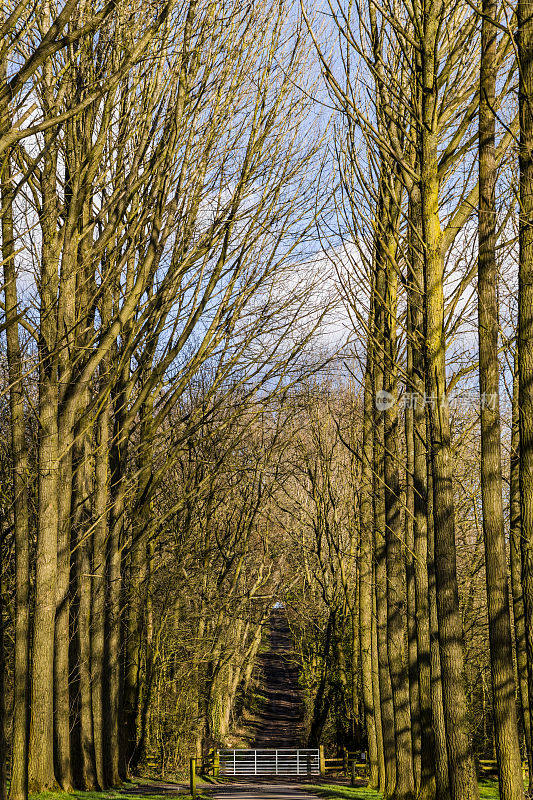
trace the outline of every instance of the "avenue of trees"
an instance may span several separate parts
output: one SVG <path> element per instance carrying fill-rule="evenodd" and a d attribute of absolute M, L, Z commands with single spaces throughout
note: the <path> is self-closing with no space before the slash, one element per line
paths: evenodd
<path fill-rule="evenodd" d="M 0 309 L 0 800 L 50 789 L 107 789 L 141 770 L 178 775 L 189 757 L 238 738 L 239 719 L 255 693 L 254 661 L 274 602 L 282 602 L 292 631 L 306 706 L 305 736 L 310 743 L 367 750 L 370 785 L 391 800 L 478 800 L 478 759 L 496 757 L 501 800 L 525 799 L 523 764 L 533 766 L 533 4 L 439 0 L 327 0 L 318 4 L 280 0 L 5 0 L 1 14 L 0 131 L 0 219 L 2 286 Z"/>
<path fill-rule="evenodd" d="M 299 360 L 321 312 L 312 313 L 307 282 L 294 271 L 316 206 L 310 178 L 318 164 L 317 138 L 304 128 L 311 102 L 299 87 L 306 84 L 303 25 L 287 34 L 289 9 L 280 3 L 112 2 L 26 2 L 3 5 L 1 175 L 4 354 L 2 380 L 4 427 L 2 562 L 3 655 L 7 678 L 2 695 L 1 791 L 9 768 L 11 798 L 56 786 L 104 787 L 120 783 L 134 754 L 139 703 L 139 664 L 148 630 L 146 596 L 153 560 L 160 560 L 161 534 L 179 537 L 192 494 L 199 504 L 213 476 L 189 473 L 189 492 L 174 491 L 184 453 L 194 456 L 193 442 L 218 419 L 219 436 L 249 404 L 251 421 L 261 405 L 297 376 Z M 228 572 L 239 593 L 238 548 L 231 551 L 232 531 L 220 568 L 220 592 Z M 254 501 L 244 495 L 241 526 L 254 511 Z M 156 518 L 154 502 L 163 492 L 168 502 Z M 230 438 L 215 457 L 223 463 Z M 211 546 L 223 544 L 209 528 Z"/>

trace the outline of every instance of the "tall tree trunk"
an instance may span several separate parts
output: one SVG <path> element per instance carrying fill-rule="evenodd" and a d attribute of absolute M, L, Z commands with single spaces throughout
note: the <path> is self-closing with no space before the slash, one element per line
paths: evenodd
<path fill-rule="evenodd" d="M 436 592 L 442 684 L 450 784 L 453 800 L 478 800 L 477 782 L 471 746 L 464 668 L 464 654 L 462 624 L 459 605 L 456 565 L 454 510 L 450 445 L 449 410 L 446 403 L 443 318 L 442 265 L 439 236 L 434 250 L 428 242 L 427 275 L 427 303 L 426 318 L 428 322 L 428 392 L 433 406 L 430 411 L 431 447 L 432 457 Z M 431 214 L 427 222 L 432 225 Z"/>
<path fill-rule="evenodd" d="M 528 671 L 528 692 L 530 715 L 533 722 L 533 481 L 533 106 L 533 10 L 529 0 L 519 0 L 517 9 L 518 23 L 520 145 L 519 152 L 520 185 L 519 204 L 519 279 L 517 348 L 519 376 L 520 485 L 521 553 L 522 561 L 522 587 L 524 606 L 525 634 Z"/>
<path fill-rule="evenodd" d="M 57 317 L 58 337 L 58 437 L 59 478 L 56 586 L 57 596 L 55 622 L 54 699 L 54 740 L 57 777 L 64 791 L 69 791 L 73 784 L 73 777 L 71 760 L 70 675 L 71 562 L 71 538 L 73 473 L 72 464 L 74 440 L 74 416 L 72 412 L 63 408 L 63 399 L 68 390 L 72 388 L 72 362 L 76 348 L 74 332 L 76 328 L 76 295 L 77 251 L 75 230 L 78 220 L 72 218 L 75 213 L 70 176 L 67 169 L 65 181 L 66 205 L 68 209 L 64 246 L 61 263 Z"/>
<path fill-rule="evenodd" d="M 70 598 L 71 560 L 70 540 L 71 516 L 73 431 L 71 420 L 63 415 L 60 419 L 59 432 L 59 440 L 61 449 L 59 473 L 58 518 L 56 591 L 57 591 L 57 604 L 55 618 L 54 673 L 54 744 L 57 778 L 64 791 L 71 791 L 73 784 L 71 759 L 70 722 L 70 660 L 69 656 L 70 644 Z"/>
<path fill-rule="evenodd" d="M 146 752 L 147 740 L 148 719 L 152 698 L 152 689 L 154 681 L 154 632 L 152 586 L 152 571 L 151 567 L 154 549 L 154 543 L 150 540 L 147 545 L 147 577 L 146 600 L 146 621 L 144 642 L 145 646 L 145 665 L 142 697 L 139 710 L 137 726 L 139 730 L 139 737 L 137 747 L 139 758 Z M 250 658 L 252 666 L 260 641 L 260 635 L 257 640 L 257 646 L 250 649 L 251 654 Z"/>
<path fill-rule="evenodd" d="M 128 627 L 126 643 L 126 663 L 124 693 L 124 719 L 126 738 L 126 759 L 129 769 L 135 770 L 140 756 L 137 739 L 138 733 L 137 726 L 140 708 L 141 685 L 143 680 L 142 657 L 146 639 L 146 619 L 148 576 L 148 553 L 151 512 L 149 500 L 152 465 L 152 423 L 153 401 L 151 396 L 143 405 L 140 412 L 141 417 L 138 468 L 137 506 L 133 525 L 130 558 L 130 570 L 128 592 Z"/>
<path fill-rule="evenodd" d="M 128 585 L 128 627 L 126 649 L 126 664 L 124 694 L 124 719 L 126 739 L 126 757 L 129 769 L 135 769 L 135 764 L 138 759 L 137 738 L 137 722 L 139 710 L 141 687 L 143 679 L 142 658 L 145 633 L 145 613 L 146 607 L 145 596 L 147 577 L 146 548 L 146 539 L 139 527 L 135 526 L 130 556 L 130 571 Z"/>
<path fill-rule="evenodd" d="M 442 682 L 450 783 L 452 800 L 478 800 L 479 792 L 471 744 L 464 666 L 464 648 L 457 579 L 450 422 L 446 393 L 444 310 L 442 235 L 439 217 L 439 196 L 437 114 L 438 94 L 437 40 L 442 11 L 440 2 L 424 19 L 424 46 L 422 72 L 421 179 L 422 221 L 424 247 L 425 293 L 426 373 L 427 390 L 430 400 L 429 410 L 434 501 L 433 506 L 437 603 Z"/>
<path fill-rule="evenodd" d="M 406 544 L 405 551 L 406 573 L 407 607 L 408 665 L 413 773 L 415 794 L 418 798 L 421 787 L 422 769 L 422 746 L 420 696 L 419 681 L 417 631 L 414 526 L 414 416 L 412 403 L 408 402 L 404 405 L 404 419 L 406 458 L 405 517 L 405 532 Z M 412 374 L 412 348 L 410 324 L 410 312 L 408 307 L 407 316 L 407 382 L 405 388 L 405 395 L 408 399 L 411 391 L 409 376 Z"/>
<path fill-rule="evenodd" d="M 449 779 L 448 760 L 448 751 L 446 737 L 440 656 L 435 571 L 434 555 L 433 500 L 433 485 L 431 461 L 427 450 L 427 545 L 428 591 L 430 635 L 431 710 L 434 735 L 435 755 L 435 773 L 436 795 L 437 800 L 450 800 L 451 794 Z M 425 441 L 429 441 L 429 419 L 426 419 L 427 429 Z"/>
<path fill-rule="evenodd" d="M 372 341 L 370 335 L 367 344 L 367 355 L 365 372 L 364 395 L 362 456 L 360 500 L 359 508 L 360 520 L 359 589 L 359 608 L 360 650 L 363 701 L 368 744 L 369 776 L 369 786 L 375 789 L 379 788 L 379 768 L 373 691 L 372 668 L 372 617 L 373 613 L 372 602 L 373 596 L 372 575 L 373 571 L 372 562 L 372 429 L 373 424 L 372 397 Z M 369 314 L 369 330 L 372 330 L 372 310 Z"/>
<path fill-rule="evenodd" d="M 478 305 L 479 377 L 481 404 L 481 481 L 491 668 L 496 749 L 499 772 L 499 789 L 502 800 L 520 800 L 524 795 L 516 714 L 514 673 L 512 651 L 502 493 L 501 436 L 499 407 L 498 316 L 496 246 L 496 213 L 495 194 L 496 172 L 495 135 L 496 53 L 496 27 L 492 24 L 497 12 L 497 0 L 483 0 L 479 122 Z"/>
<path fill-rule="evenodd" d="M 518 365 L 515 353 L 515 361 L 513 386 L 511 448 L 510 461 L 510 560 L 516 656 L 520 712 L 525 742 L 526 756 L 528 767 L 530 789 L 533 785 L 533 757 L 531 735 L 531 718 L 528 691 L 527 656 L 526 649 L 524 607 L 521 578 L 521 547 L 519 453 L 519 419 L 518 396 Z"/>
<path fill-rule="evenodd" d="M 399 467 L 399 429 L 397 393 L 396 340 L 397 277 L 393 255 L 389 252 L 386 268 L 386 284 L 384 318 L 384 336 L 385 354 L 384 387 L 388 407 L 384 408 L 384 467 L 385 501 L 387 588 L 387 645 L 393 697 L 395 734 L 396 784 L 393 797 L 399 800 L 410 800 L 414 794 L 407 640 L 407 594 L 405 560 L 402 529 Z"/>
<path fill-rule="evenodd" d="M 6 705 L 5 688 L 5 644 L 4 621 L 4 561 L 3 554 L 0 552 L 0 800 L 6 800 L 7 790 L 7 757 L 8 753 L 5 736 Z M 0 530 L 1 539 L 3 544 L 4 534 L 4 530 Z"/>
<path fill-rule="evenodd" d="M 36 792 L 55 787 L 53 735 L 54 636 L 56 601 L 57 532 L 58 516 L 58 439 L 56 410 L 57 404 L 57 383 L 53 374 L 53 369 L 48 366 L 49 356 L 42 354 L 39 408 L 39 418 L 41 430 L 39 452 L 39 503 L 35 590 L 35 603 L 31 681 L 31 710 L 28 778 L 30 791 Z"/>
<path fill-rule="evenodd" d="M 90 499 L 92 491 L 89 431 L 84 430 L 85 420 L 78 421 L 74 451 L 74 494 L 73 523 L 74 565 L 77 599 L 77 621 L 76 628 L 79 686 L 79 734 L 80 750 L 79 757 L 80 783 L 82 788 L 89 791 L 95 789 L 98 785 L 96 771 L 93 714 L 92 705 L 91 644 L 91 622 L 93 601 L 91 580 L 92 570 L 92 545 Z M 84 390 L 84 405 L 87 406 L 89 399 L 88 391 Z"/>
<path fill-rule="evenodd" d="M 378 255 L 379 245 L 376 238 L 374 309 L 374 320 L 373 333 L 375 353 L 373 361 L 374 370 L 373 379 L 374 398 L 373 487 L 375 582 L 376 599 L 379 690 L 381 706 L 381 723 L 385 769 L 385 786 L 381 787 L 387 797 L 393 795 L 396 783 L 396 750 L 393 697 L 388 655 L 387 606 L 386 528 L 384 485 L 384 418 L 382 405 L 378 402 L 378 398 L 383 397 L 384 385 L 383 359 L 384 349 L 384 317 L 385 271 L 382 261 Z"/>
<path fill-rule="evenodd" d="M 81 788 L 91 791 L 98 788 L 92 695 L 93 686 L 92 665 L 92 617 L 94 601 L 92 576 L 93 572 L 93 541 L 94 533 L 91 503 L 94 488 L 93 473 L 95 462 L 92 457 L 93 419 L 86 416 L 91 400 L 90 387 L 75 368 L 74 373 L 77 380 L 76 390 L 79 398 L 75 423 L 75 436 L 73 452 L 72 564 L 73 572 L 73 593 L 76 597 L 77 614 L 74 624 L 79 694 L 79 712 L 77 721 L 77 730 L 79 735 L 78 776 Z M 90 341 L 93 334 L 95 313 L 92 294 L 96 294 L 93 262 L 89 237 L 85 235 L 80 243 L 75 239 L 78 246 L 77 255 L 76 284 L 74 288 L 76 303 L 74 332 L 77 351 L 82 353 L 90 348 Z M 75 220 L 79 233 L 85 233 L 91 222 L 90 205 L 85 203 L 81 212 Z M 88 126 L 87 121 L 82 119 L 79 124 Z M 101 322 L 104 327 L 107 322 L 101 318 Z"/>
<path fill-rule="evenodd" d="M 7 358 L 8 366 L 13 495 L 15 559 L 15 636 L 13 710 L 12 763 L 9 791 L 10 800 L 24 800 L 27 794 L 28 740 L 28 696 L 30 613 L 29 603 L 30 557 L 28 466 L 28 452 L 26 440 L 25 425 L 22 360 L 17 317 L 18 312 L 12 199 L 11 162 L 9 156 L 4 161 L 0 184 L 0 199 L 2 207 L 2 246 Z M 8 106 L 7 102 L 0 110 L 0 120 L 1 130 L 7 130 L 10 125 Z M 3 64 L 1 77 L 2 85 L 5 78 L 5 66 Z"/>
<path fill-rule="evenodd" d="M 56 787 L 53 738 L 54 724 L 53 704 L 54 684 L 54 636 L 57 599 L 56 593 L 58 526 L 58 482 L 59 460 L 58 425 L 58 367 L 56 310 L 58 283 L 58 234 L 56 222 L 58 216 L 55 180 L 57 166 L 53 148 L 53 134 L 46 133 L 47 150 L 43 159 L 41 225 L 43 237 L 42 246 L 40 286 L 41 302 L 39 340 L 39 382 L 38 521 L 35 581 L 35 609 L 33 623 L 33 644 L 32 651 L 28 783 L 30 791 L 37 792 Z"/>
<path fill-rule="evenodd" d="M 94 739 L 96 777 L 99 787 L 103 789 L 108 786 L 105 759 L 106 738 L 104 729 L 105 725 L 105 639 L 106 577 L 106 546 L 108 535 L 109 477 L 110 402 L 105 393 L 105 385 L 108 373 L 108 358 L 101 364 L 100 377 L 100 390 L 103 394 L 103 402 L 96 424 L 94 512 L 92 591 L 93 604 L 91 648 L 92 698 L 92 712 Z"/>
<path fill-rule="evenodd" d="M 107 780 L 114 787 L 127 777 L 124 730 L 122 724 L 123 717 L 122 644 L 123 602 L 123 554 L 125 538 L 125 505 L 127 486 L 126 471 L 129 439 L 132 421 L 127 415 L 129 398 L 132 389 L 130 357 L 122 357 L 122 366 L 112 394 L 113 422 L 113 437 L 110 449 L 110 494 L 109 529 L 106 545 L 105 686 L 104 727 L 106 742 L 105 751 Z M 131 293 L 134 279 L 134 263 L 129 259 L 126 272 L 126 293 Z M 125 342 L 131 329 L 131 320 L 125 327 Z M 116 275 L 115 295 L 118 291 L 119 275 Z M 119 354 L 115 352 L 115 359 L 119 361 Z"/>
<path fill-rule="evenodd" d="M 373 562 L 372 569 L 372 601 L 371 650 L 372 661 L 371 662 L 374 721 L 376 733 L 376 738 L 378 762 L 379 787 L 380 791 L 384 790 L 386 782 L 386 776 L 383 741 L 383 732 L 381 714 L 381 701 L 379 683 L 379 665 L 377 635 L 376 579 L 375 574 L 375 565 Z"/>
<path fill-rule="evenodd" d="M 122 589 L 121 558 L 121 548 L 123 537 L 125 502 L 125 465 L 122 459 L 122 440 L 120 445 L 113 444 L 114 455 L 111 480 L 112 504 L 111 520 L 107 544 L 106 563 L 107 582 L 106 615 L 106 657 L 105 662 L 106 694 L 104 723 L 106 736 L 105 756 L 107 761 L 106 772 L 110 785 L 117 786 L 121 783 L 120 764 L 121 731 L 120 727 L 121 711 L 121 683 L 120 676 L 121 654 L 121 593 Z M 120 432 L 115 431 L 115 439 L 121 438 Z"/>
<path fill-rule="evenodd" d="M 424 287 L 423 270 L 423 258 L 420 249 L 422 238 L 421 213 L 421 201 L 419 187 L 416 183 L 411 192 L 409 209 L 410 225 L 410 259 L 408 267 L 408 331 L 411 355 L 409 374 L 410 403 L 413 417 L 413 546 L 415 579 L 417 647 L 421 740 L 421 770 L 419 800 L 433 800 L 436 791 L 435 774 L 436 768 L 435 737 L 432 712 L 430 620 L 428 570 L 428 504 L 426 414 L 425 404 L 423 294 Z"/>
<path fill-rule="evenodd" d="M 93 601 L 91 646 L 92 710 L 96 778 L 99 788 L 104 789 L 109 786 L 106 758 L 107 673 L 106 668 L 106 651 L 107 545 L 109 533 L 109 511 L 111 498 L 110 483 L 110 441 L 112 404 L 109 395 L 111 357 L 108 353 L 103 359 L 99 369 L 98 391 L 100 395 L 99 412 L 96 420 L 95 431 L 93 530 L 92 597 Z M 112 313 L 112 301 L 111 292 L 106 292 L 103 297 L 99 311 L 103 326 L 109 325 Z"/>
<path fill-rule="evenodd" d="M 106 610 L 105 671 L 106 698 L 104 711 L 106 742 L 106 774 L 110 785 L 117 786 L 125 777 L 124 731 L 122 727 L 123 711 L 123 686 L 121 673 L 122 657 L 123 586 L 122 555 L 125 538 L 125 505 L 127 486 L 126 466 L 130 428 L 125 423 L 128 393 L 131 389 L 128 364 L 124 366 L 114 394 L 113 403 L 114 428 L 110 454 L 110 487 L 111 499 L 109 533 L 106 545 Z"/>

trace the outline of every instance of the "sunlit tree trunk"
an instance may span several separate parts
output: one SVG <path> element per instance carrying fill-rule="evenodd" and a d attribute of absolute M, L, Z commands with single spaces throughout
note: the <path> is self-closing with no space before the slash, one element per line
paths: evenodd
<path fill-rule="evenodd" d="M 373 363 L 374 440 L 373 445 L 373 489 L 375 578 L 377 629 L 377 643 L 381 723 L 385 769 L 385 787 L 380 787 L 386 795 L 393 795 L 396 783 L 396 749 L 392 687 L 388 656 L 386 536 L 386 523 L 384 481 L 384 415 L 382 406 L 377 402 L 384 390 L 384 371 L 383 366 L 384 344 L 384 299 L 386 287 L 385 270 L 382 256 L 379 252 L 378 233 L 376 237 L 374 309 L 373 335 L 375 352 Z"/>
<path fill-rule="evenodd" d="M 371 662 L 374 717 L 378 760 L 378 764 L 379 786 L 381 790 L 386 784 L 386 776 L 383 741 L 383 733 L 381 715 L 381 701 L 379 683 L 379 665 L 377 635 L 377 620 L 375 562 L 372 565 L 372 606 L 371 645 L 372 662 Z"/>
<path fill-rule="evenodd" d="M 433 722 L 431 688 L 431 653 L 428 566 L 428 500 L 425 391 L 424 364 L 423 297 L 423 259 L 421 251 L 422 232 L 420 194 L 418 184 L 411 191 L 409 208 L 410 236 L 410 258 L 408 266 L 408 332 L 411 357 L 409 366 L 408 403 L 412 407 L 413 427 L 413 537 L 416 607 L 416 623 L 421 739 L 421 753 L 420 800 L 432 800 L 435 796 L 435 736 Z"/>
<path fill-rule="evenodd" d="M 148 593 L 148 554 L 151 513 L 149 498 L 152 463 L 152 442 L 153 430 L 152 425 L 153 401 L 151 396 L 141 409 L 140 416 L 141 420 L 138 465 L 137 509 L 132 528 L 132 539 L 130 551 L 130 570 L 128 590 L 128 625 L 126 643 L 126 661 L 124 695 L 124 721 L 126 737 L 126 757 L 128 769 L 135 770 L 140 755 L 137 738 L 142 682 L 147 680 L 147 674 L 143 675 L 142 656 L 146 641 L 146 612 Z"/>
<path fill-rule="evenodd" d="M 433 505 L 433 484 L 431 460 L 427 450 L 427 554 L 428 576 L 428 591 L 430 626 L 431 708 L 435 750 L 435 774 L 436 796 L 437 800 L 450 800 L 451 795 L 449 781 L 448 754 L 444 713 L 438 625 L 434 552 Z M 427 424 L 425 441 L 429 443 L 429 418 Z"/>
<path fill-rule="evenodd" d="M 533 697 L 533 107 L 533 6 L 529 0 L 519 0 L 517 8 L 518 25 L 519 82 L 520 137 L 519 156 L 520 183 L 519 202 L 519 279 L 517 348 L 519 379 L 520 487 L 521 554 L 522 560 L 522 587 L 524 607 L 525 637 L 528 671 L 528 693 L 530 713 L 532 719 Z"/>
<path fill-rule="evenodd" d="M 37 792 L 56 787 L 53 738 L 54 724 L 53 704 L 54 684 L 54 631 L 55 627 L 58 529 L 58 485 L 59 463 L 58 424 L 58 374 L 56 308 L 58 284 L 58 232 L 55 227 L 58 214 L 55 181 L 57 166 L 53 143 L 53 135 L 47 134 L 49 148 L 43 160 L 41 226 L 43 238 L 42 243 L 40 286 L 39 384 L 38 521 L 35 584 L 35 610 L 33 622 L 33 637 L 31 679 L 31 706 L 28 779 L 30 791 Z"/>
<path fill-rule="evenodd" d="M 58 781 L 65 791 L 69 791 L 73 785 L 71 760 L 70 717 L 70 693 L 69 689 L 70 663 L 70 626 L 71 596 L 70 588 L 71 552 L 71 532 L 72 462 L 73 433 L 70 416 L 67 420 L 65 417 L 60 418 L 58 441 L 61 449 L 58 479 L 61 490 L 58 495 L 57 574 L 56 578 L 57 600 L 55 619 L 54 676 L 54 747 Z"/>
<path fill-rule="evenodd" d="M 444 712 L 448 753 L 449 776 L 452 800 L 477 800 L 479 793 L 471 743 L 464 666 L 464 648 L 457 579 L 450 421 L 446 392 L 444 305 L 442 234 L 439 217 L 438 136 L 437 128 L 438 74 L 436 59 L 438 48 L 438 31 L 442 21 L 442 7 L 440 2 L 432 2 L 424 21 L 422 76 L 421 178 L 422 226 L 424 247 L 425 289 L 426 381 L 429 400 L 430 442 L 433 482 L 433 514 L 438 623 Z"/>
<path fill-rule="evenodd" d="M 95 731 L 93 709 L 92 638 L 95 606 L 93 572 L 96 561 L 94 555 L 94 507 L 91 502 L 95 491 L 95 460 L 93 456 L 94 420 L 88 420 L 82 410 L 77 421 L 75 488 L 76 503 L 74 521 L 76 544 L 75 562 L 76 572 L 76 587 L 79 599 L 79 619 L 77 628 L 79 661 L 80 709 L 81 780 L 84 787 L 90 791 L 99 787 L 96 757 Z M 92 293 L 95 289 L 94 268 L 91 258 L 89 237 L 85 237 L 80 245 L 83 267 L 78 289 L 80 325 L 78 345 L 81 349 L 87 347 L 94 327 L 95 310 L 92 301 Z M 90 385 L 84 384 L 79 387 L 83 395 L 81 407 L 84 411 L 90 405 L 91 397 Z M 85 203 L 82 217 L 84 230 L 88 227 L 90 220 L 89 209 Z"/>
<path fill-rule="evenodd" d="M 499 772 L 499 789 L 502 800 L 519 800 L 524 794 L 516 714 L 514 673 L 512 651 L 502 493 L 501 432 L 499 405 L 499 372 L 498 349 L 499 328 L 497 287 L 498 277 L 496 258 L 496 212 L 495 191 L 497 167 L 495 145 L 496 51 L 496 27 L 490 23 L 496 18 L 497 4 L 494 0 L 483 0 L 479 123 L 478 304 L 479 379 L 481 403 L 481 481 L 491 668 L 496 749 Z"/>
<path fill-rule="evenodd" d="M 7 356 L 9 383 L 10 428 L 12 460 L 15 561 L 15 634 L 12 755 L 12 767 L 9 793 L 11 800 L 24 800 L 27 794 L 28 743 L 27 738 L 28 714 L 29 630 L 30 623 L 29 592 L 30 571 L 29 496 L 28 484 L 29 470 L 25 423 L 22 358 L 18 331 L 18 299 L 17 292 L 12 198 L 11 161 L 9 156 L 4 160 L 0 184 L 0 196 L 2 208 L 2 248 Z M 5 104 L 0 107 L 0 125 L 2 131 L 9 127 L 9 111 L 3 94 Z M 5 81 L 5 67 L 2 66 L 1 82 Z"/>
<path fill-rule="evenodd" d="M 0 800 L 5 800 L 7 793 L 7 759 L 8 753 L 5 735 L 6 703 L 5 690 L 5 642 L 4 619 L 4 584 L 3 577 L 4 560 L 2 555 L 0 555 L 0 661 L 0 763 Z M 1 529 L 2 539 L 5 532 Z"/>
<path fill-rule="evenodd" d="M 92 493 L 90 431 L 84 430 L 85 422 L 82 418 L 78 423 L 75 448 L 73 452 L 74 470 L 74 501 L 72 527 L 74 552 L 73 556 L 77 601 L 76 629 L 79 689 L 79 718 L 78 723 L 80 752 L 78 756 L 81 787 L 86 790 L 94 790 L 97 786 L 93 716 L 92 707 L 91 642 L 91 629 L 93 601 L 91 576 L 93 567 L 92 550 L 93 538 L 92 534 L 90 501 Z M 90 401 L 87 395 L 86 404 Z"/>
<path fill-rule="evenodd" d="M 396 783 L 393 797 L 402 800 L 414 797 L 409 681 L 408 647 L 406 618 L 408 610 L 407 605 L 406 566 L 402 527 L 399 464 L 399 432 L 396 351 L 397 274 L 392 243 L 386 255 L 386 285 L 384 303 L 384 384 L 387 406 L 384 411 L 384 464 L 387 588 L 387 633 L 388 659 L 392 685 L 395 731 Z M 385 223 L 391 225 L 392 219 Z"/>
<path fill-rule="evenodd" d="M 406 456 L 405 489 L 405 545 L 407 604 L 408 662 L 413 774 L 415 793 L 418 797 L 421 788 L 422 756 L 421 717 L 419 680 L 416 603 L 415 553 L 414 530 L 414 417 L 412 405 L 410 401 L 411 387 L 408 377 L 405 387 L 404 423 Z M 410 311 L 408 306 L 407 313 L 407 334 L 406 349 L 407 375 L 412 375 L 412 347 L 410 325 Z"/>
<path fill-rule="evenodd" d="M 76 348 L 76 298 L 78 266 L 77 234 L 78 226 L 77 210 L 78 206 L 70 170 L 65 169 L 65 197 L 66 219 L 63 234 L 63 244 L 59 280 L 57 309 L 58 373 L 58 447 L 59 451 L 57 561 L 56 583 L 57 593 L 55 623 L 54 697 L 54 742 L 57 777 L 63 789 L 68 792 L 73 786 L 73 774 L 71 760 L 70 680 L 71 671 L 70 657 L 71 585 L 71 545 L 74 427 L 74 414 L 69 408 L 63 409 L 63 401 L 68 391 L 74 390 L 72 361 Z"/>
<path fill-rule="evenodd" d="M 122 733 L 120 726 L 121 720 L 121 682 L 120 678 L 121 656 L 121 601 L 122 585 L 121 552 L 124 536 L 125 492 L 126 494 L 125 457 L 126 444 L 121 423 L 123 413 L 124 395 L 121 390 L 115 397 L 115 411 L 114 442 L 111 449 L 111 493 L 112 499 L 109 531 L 106 547 L 106 600 L 105 679 L 106 693 L 104 707 L 104 720 L 106 771 L 110 785 L 115 786 L 121 782 L 120 764 Z"/>
<path fill-rule="evenodd" d="M 106 696 L 104 689 L 105 683 L 105 630 L 106 588 L 106 546 L 108 535 L 109 479 L 109 463 L 110 419 L 111 404 L 106 394 L 106 385 L 108 378 L 109 359 L 104 359 L 100 369 L 100 390 L 103 395 L 101 408 L 96 422 L 95 451 L 95 479 L 93 512 L 94 518 L 92 590 L 93 605 L 91 643 L 92 713 L 94 737 L 95 763 L 97 782 L 101 788 L 107 787 L 105 748 L 106 744 L 104 703 Z M 105 304 L 102 313 L 107 320 L 107 314 Z"/>
<path fill-rule="evenodd" d="M 513 383 L 512 424 L 510 464 L 510 560 L 516 657 L 520 713 L 525 742 L 526 758 L 528 763 L 529 783 L 533 787 L 533 758 L 531 738 L 531 718 L 528 691 L 527 656 L 526 649 L 524 607 L 521 578 L 521 548 L 519 454 L 519 419 L 518 396 L 518 367 L 515 354 L 515 363 Z"/>
<path fill-rule="evenodd" d="M 367 342 L 367 354 L 365 372 L 364 395 L 362 457 L 359 514 L 360 536 L 359 571 L 359 613 L 360 649 L 363 702 L 368 743 L 369 775 L 369 786 L 375 789 L 379 788 L 379 770 L 372 674 L 372 624 L 373 606 L 372 525 L 373 521 L 372 510 L 372 429 L 373 425 L 372 392 L 372 341 L 370 336 Z M 372 313 L 370 309 L 369 314 L 369 330 L 372 330 Z"/>

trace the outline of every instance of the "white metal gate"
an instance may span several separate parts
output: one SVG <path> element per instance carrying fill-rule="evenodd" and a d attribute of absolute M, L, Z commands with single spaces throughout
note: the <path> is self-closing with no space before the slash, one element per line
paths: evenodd
<path fill-rule="evenodd" d="M 219 765 L 219 774 L 232 776 L 291 775 L 320 775 L 319 749 L 303 749 L 281 748 L 279 749 L 226 749 L 218 751 Z"/>

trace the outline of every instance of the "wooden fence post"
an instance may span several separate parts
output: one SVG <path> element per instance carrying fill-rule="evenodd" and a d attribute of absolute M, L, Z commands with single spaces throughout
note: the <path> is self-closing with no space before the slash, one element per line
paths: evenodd
<path fill-rule="evenodd" d="M 348 773 L 348 752 L 346 748 L 344 747 L 342 752 L 343 754 L 343 772 L 347 777 Z"/>
<path fill-rule="evenodd" d="M 193 798 L 196 798 L 196 758 L 191 756 L 190 761 L 190 793 Z"/>
<path fill-rule="evenodd" d="M 355 758 L 354 758 L 351 765 L 351 785 L 354 786 L 356 785 L 356 769 L 357 767 Z"/>
<path fill-rule="evenodd" d="M 320 776 L 323 777 L 325 776 L 325 763 L 324 746 L 320 744 L 319 749 L 319 760 Z"/>
<path fill-rule="evenodd" d="M 218 749 L 217 748 L 214 752 L 213 769 L 213 774 L 216 779 L 219 776 L 220 764 L 220 757 Z"/>

